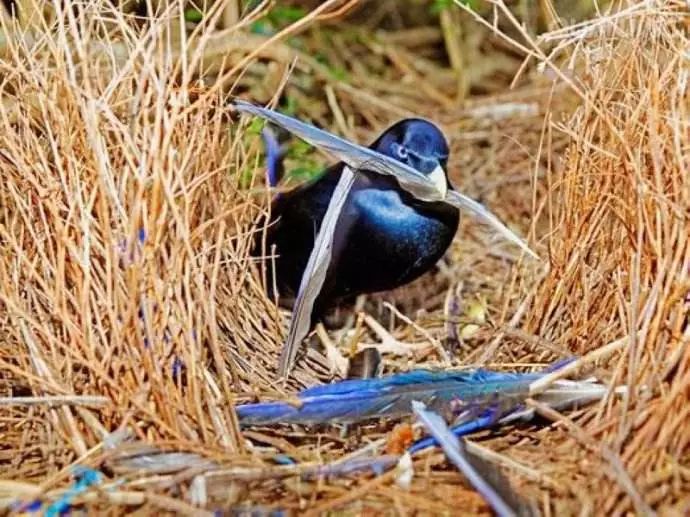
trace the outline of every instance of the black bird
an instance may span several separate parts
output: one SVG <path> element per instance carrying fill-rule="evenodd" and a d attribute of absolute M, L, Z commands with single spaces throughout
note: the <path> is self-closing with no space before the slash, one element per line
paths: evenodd
<path fill-rule="evenodd" d="M 443 202 L 427 202 L 417 199 L 402 188 L 394 177 L 360 169 L 336 225 L 332 256 L 323 286 L 312 311 L 312 325 L 322 317 L 327 309 L 339 301 L 361 294 L 389 290 L 407 284 L 431 269 L 447 250 L 458 228 L 460 210 Z M 340 162 L 325 170 L 319 177 L 274 199 L 266 239 L 266 248 L 262 248 L 262 236 L 258 236 L 253 255 L 275 251 L 276 281 L 280 296 L 296 296 L 321 223 L 345 164 Z M 429 177 L 441 192 L 451 189 L 446 170 L 449 148 L 443 133 L 431 122 L 421 119 L 405 119 L 388 128 L 369 148 L 406 164 Z M 269 177 L 275 182 L 276 171 L 282 171 L 282 162 L 276 151 L 276 141 L 267 133 Z"/>

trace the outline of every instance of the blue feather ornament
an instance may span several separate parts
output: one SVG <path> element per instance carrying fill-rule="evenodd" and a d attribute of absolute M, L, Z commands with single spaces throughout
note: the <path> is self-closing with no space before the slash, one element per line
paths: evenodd
<path fill-rule="evenodd" d="M 509 482 L 496 466 L 485 461 L 469 452 L 464 442 L 459 440 L 447 426 L 443 418 L 439 415 L 427 409 L 424 404 L 414 400 L 412 405 L 414 413 L 440 445 L 449 460 L 466 476 L 468 480 L 492 508 L 499 517 L 530 516 L 536 514 L 529 504 L 516 492 L 512 488 Z"/>
<path fill-rule="evenodd" d="M 236 408 L 241 425 L 264 425 L 280 423 L 305 424 L 336 423 L 352 423 L 372 418 L 405 416 L 412 413 L 412 401 L 416 399 L 435 411 L 445 412 L 464 413 L 473 408 L 486 410 L 487 407 L 497 407 L 497 413 L 502 416 L 520 403 L 527 396 L 530 383 L 541 377 L 543 373 L 502 373 L 479 369 L 472 371 L 441 371 L 419 370 L 378 378 L 344 381 L 309 388 L 298 393 L 295 403 L 277 402 L 265 402 L 241 405 Z"/>
<path fill-rule="evenodd" d="M 270 127 L 265 127 L 261 133 L 266 152 L 267 182 L 269 186 L 273 188 L 277 187 L 284 173 L 282 160 L 284 152 L 279 143 L 275 133 Z"/>

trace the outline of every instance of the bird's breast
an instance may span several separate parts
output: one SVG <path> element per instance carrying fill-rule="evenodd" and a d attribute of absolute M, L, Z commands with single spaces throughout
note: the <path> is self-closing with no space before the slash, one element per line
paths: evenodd
<path fill-rule="evenodd" d="M 363 174 L 350 192 L 335 229 L 332 259 L 324 288 L 326 301 L 343 297 L 392 289 L 408 283 L 432 268 L 448 248 L 457 230 L 459 215 L 457 209 L 441 202 L 434 203 L 420 202 L 399 188 L 395 182 L 372 173 L 370 177 Z M 335 172 L 310 185 L 287 195 L 274 206 L 277 224 L 268 229 L 267 248 L 276 247 L 277 282 L 281 293 L 296 294 L 337 178 Z"/>
<path fill-rule="evenodd" d="M 407 252 L 414 256 L 423 256 L 438 245 L 440 240 L 444 240 L 447 232 L 446 224 L 435 214 L 423 209 L 423 207 L 405 203 L 398 192 L 391 190 L 384 191 L 372 189 L 367 189 L 356 193 L 354 201 L 358 212 L 358 223 L 352 232 L 358 232 L 380 245 L 386 250 L 390 251 Z M 379 252 L 375 248 L 372 252 Z"/>
<path fill-rule="evenodd" d="M 346 291 L 343 294 L 381 291 L 395 288 L 413 280 L 433 267 L 451 243 L 457 229 L 458 217 L 457 210 L 443 203 L 421 203 L 396 190 L 384 190 L 371 188 L 354 192 L 352 201 L 357 213 L 357 220 L 349 233 L 346 248 L 340 258 L 338 270 L 342 275 L 338 291 Z M 349 284 L 345 285 L 345 279 L 349 279 Z"/>

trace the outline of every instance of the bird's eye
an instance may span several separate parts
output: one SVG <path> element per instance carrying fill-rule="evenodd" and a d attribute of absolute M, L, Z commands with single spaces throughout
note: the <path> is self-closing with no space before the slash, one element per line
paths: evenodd
<path fill-rule="evenodd" d="M 398 144 L 393 144 L 393 148 L 395 153 L 398 158 L 403 159 L 407 159 L 408 157 L 408 151 L 406 147 L 402 145 Z"/>

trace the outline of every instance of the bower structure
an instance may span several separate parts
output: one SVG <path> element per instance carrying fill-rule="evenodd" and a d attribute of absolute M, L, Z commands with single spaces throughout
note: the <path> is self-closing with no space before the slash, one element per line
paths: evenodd
<path fill-rule="evenodd" d="M 266 297 L 260 268 L 248 257 L 256 219 L 270 200 L 262 184 L 262 151 L 255 125 L 232 117 L 226 109 L 227 92 L 263 102 L 288 91 L 298 113 L 358 141 L 366 141 L 391 120 L 414 112 L 440 121 L 452 141 L 454 182 L 487 204 L 534 245 L 545 263 L 530 262 L 465 218 L 457 242 L 436 273 L 394 293 L 378 296 L 345 329 L 322 333 L 298 365 L 288 390 L 337 378 L 350 353 L 365 344 L 383 345 L 385 372 L 421 366 L 488 366 L 499 369 L 531 369 L 570 355 L 590 357 L 581 370 L 613 385 L 628 385 L 629 392 L 564 416 L 538 406 L 545 421 L 475 437 L 520 489 L 534 498 L 545 514 L 687 512 L 690 508 L 690 351 L 690 205 L 687 5 L 682 2 L 626 2 L 588 21 L 560 28 L 555 17 L 544 20 L 552 29 L 535 39 L 499 1 L 488 3 L 500 20 L 489 32 L 467 9 L 441 13 L 440 28 L 385 30 L 370 39 L 338 28 L 351 3 L 327 1 L 272 36 L 245 30 L 267 13 L 263 4 L 239 22 L 228 1 L 210 7 L 201 24 L 184 23 L 185 3 L 149 2 L 160 9 L 145 20 L 125 6 L 87 0 L 65 10 L 61 1 L 39 6 L 19 1 L 19 18 L 2 15 L 0 47 L 0 506 L 39 499 L 45 506 L 69 494 L 71 504 L 118 513 L 134 509 L 194 514 L 242 508 L 312 512 L 487 512 L 485 505 L 437 451 L 414 458 L 415 475 L 409 489 L 396 484 L 397 473 L 317 480 L 304 475 L 310 467 L 339 459 L 382 436 L 394 447 L 402 428 L 378 422 L 349 429 L 239 429 L 232 405 L 259 397 L 286 396 L 274 375 L 289 316 Z M 495 59 L 473 77 L 462 76 L 462 50 L 452 40 L 453 20 L 473 30 L 462 40 L 480 53 L 492 51 Z M 70 495 L 76 464 L 101 471 L 95 487 Z M 306 32 L 300 48 L 284 40 L 316 22 L 331 24 L 332 33 Z M 522 72 L 513 90 L 496 91 L 480 83 Z M 302 148 L 288 156 L 294 162 L 323 162 Z M 272 461 L 281 452 L 301 463 L 282 467 Z M 435 58 L 440 44 L 452 58 L 445 68 Z M 311 49 L 340 49 L 316 60 Z M 448 364 L 437 353 L 443 345 L 452 353 Z"/>

